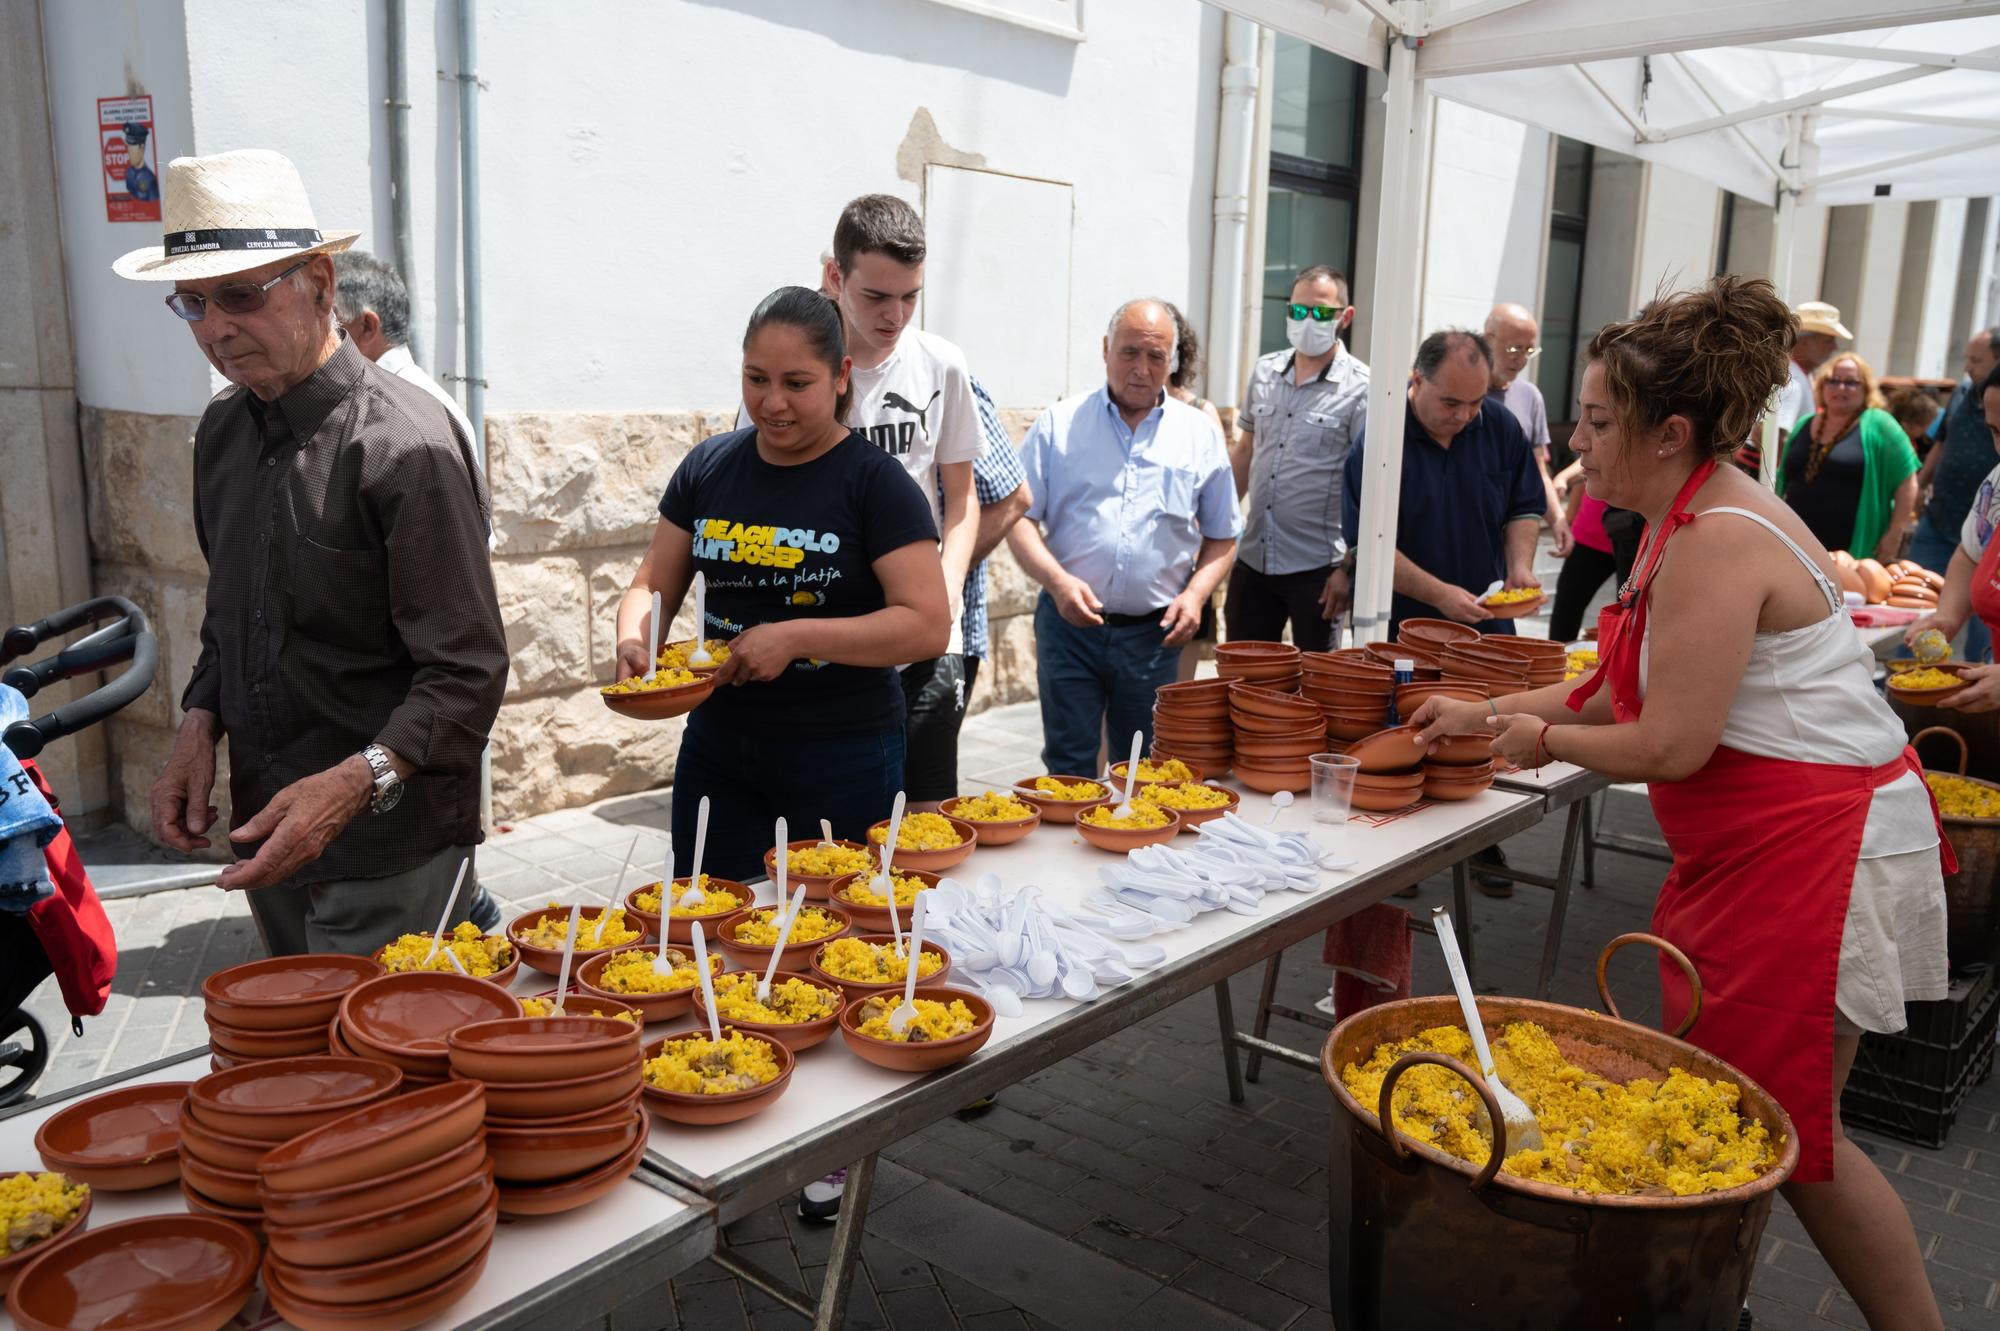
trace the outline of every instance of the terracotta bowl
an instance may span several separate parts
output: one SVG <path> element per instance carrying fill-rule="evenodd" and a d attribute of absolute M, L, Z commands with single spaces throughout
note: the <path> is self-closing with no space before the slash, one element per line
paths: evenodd
<path fill-rule="evenodd" d="M 264 1269 L 267 1280 L 274 1280 L 294 1298 L 350 1308 L 405 1297 L 423 1290 L 487 1253 L 499 1215 L 497 1191 L 475 1215 L 445 1234 L 420 1247 L 361 1264 L 321 1267 L 287 1263 L 274 1252 L 267 1257 Z"/>
<path fill-rule="evenodd" d="M 1484 635 L 1472 626 L 1444 619 L 1417 617 L 1401 621 L 1397 636 L 1399 642 L 1406 638 L 1420 646 L 1433 644 L 1440 646 L 1456 641 L 1473 641 Z"/>
<path fill-rule="evenodd" d="M 1349 748 L 1348 753 L 1359 761 L 1361 773 L 1379 773 L 1409 771 L 1423 761 L 1423 749 L 1413 741 L 1418 732 L 1413 726 L 1404 725 L 1383 730 L 1356 742 Z"/>
<path fill-rule="evenodd" d="M 211 1012 L 204 1011 L 204 1019 L 208 1028 L 211 1046 L 238 1061 L 304 1056 L 327 1052 L 330 1021 L 291 1030 L 251 1030 L 235 1027 L 222 1022 Z"/>
<path fill-rule="evenodd" d="M 822 968 L 819 963 L 819 954 L 816 950 L 809 963 L 810 976 L 840 989 L 846 1002 L 850 1002 L 857 998 L 902 988 L 904 981 L 898 980 L 875 983 L 843 979 Z M 951 971 L 951 956 L 945 949 L 927 939 L 922 944 L 922 952 L 939 956 L 943 962 L 938 970 L 927 976 L 920 976 L 920 985 L 940 986 Z M 858 934 L 857 940 L 885 948 L 896 942 L 891 934 Z"/>
<path fill-rule="evenodd" d="M 1421 801 L 1424 796 L 1424 788 L 1419 785 L 1408 789 L 1396 790 L 1379 790 L 1356 787 L 1352 797 L 1352 808 L 1366 812 L 1390 812 L 1406 808 Z"/>
<path fill-rule="evenodd" d="M 1227 744 L 1236 732 L 1231 720 L 1225 719 L 1218 722 L 1196 726 L 1179 726 L 1156 720 L 1153 725 L 1154 742 L 1198 747 Z"/>
<path fill-rule="evenodd" d="M 1206 809 L 1173 809 L 1179 819 L 1180 830 L 1188 831 L 1238 809 L 1240 802 L 1240 795 L 1232 789 L 1209 782 L 1177 784 L 1198 784 L 1228 796 L 1228 804 Z M 1146 787 L 1142 785 L 1141 789 L 1142 795 Z"/>
<path fill-rule="evenodd" d="M 262 959 L 219 970 L 203 980 L 202 993 L 207 1015 L 241 1031 L 290 1031 L 330 1022 L 349 988 L 385 973 L 380 963 L 369 958 L 332 954 L 309 954 Z"/>
<path fill-rule="evenodd" d="M 1408 790 L 1422 786 L 1425 780 L 1425 771 L 1420 767 L 1404 772 L 1380 773 L 1358 772 L 1355 777 L 1355 788 L 1382 791 Z"/>
<path fill-rule="evenodd" d="M 717 938 L 721 951 L 733 966 L 761 971 L 768 965 L 773 948 L 739 941 L 735 938 L 738 927 L 750 919 L 752 912 L 746 911 L 728 922 L 718 933 Z M 808 940 L 788 941 L 780 954 L 779 969 L 803 971 L 811 952 L 823 943 L 845 935 L 853 930 L 853 919 L 845 909 L 831 904 L 815 907 L 835 920 L 839 927 L 832 933 Z M 901 869 L 900 863 L 891 861 L 894 868 Z"/>
<path fill-rule="evenodd" d="M 1432 800 L 1449 801 L 1468 799 L 1489 788 L 1494 780 L 1490 768 L 1481 776 L 1470 779 L 1457 779 L 1436 775 L 1428 776 L 1422 788 L 1424 796 Z"/>
<path fill-rule="evenodd" d="M 1385 698 L 1378 703 L 1357 704 L 1347 703 L 1322 703 L 1321 711 L 1324 718 L 1346 721 L 1372 720 L 1378 723 L 1378 728 L 1387 724 L 1389 701 Z"/>
<path fill-rule="evenodd" d="M 1283 738 L 1270 738 L 1239 735 L 1235 743 L 1235 751 L 1239 758 L 1248 759 L 1254 764 L 1271 760 L 1308 758 L 1314 754 L 1325 751 L 1326 721 L 1324 717 L 1306 734 Z"/>
<path fill-rule="evenodd" d="M 628 1151 L 608 1164 L 584 1174 L 543 1184 L 504 1184 L 500 1186 L 500 1212 L 507 1216 L 550 1215 L 574 1210 L 604 1196 L 635 1171 L 645 1152 L 647 1138 L 643 1131 Z"/>
<path fill-rule="evenodd" d="M 1445 682 L 1470 681 L 1488 685 L 1491 697 L 1502 697 L 1526 690 L 1529 680 L 1524 672 L 1478 662 L 1455 660 L 1446 664 L 1443 674 Z"/>
<path fill-rule="evenodd" d="M 1359 740 L 1376 733 L 1382 728 L 1382 717 L 1378 716 L 1364 721 L 1355 721 L 1329 715 L 1325 729 L 1328 737 L 1348 742 Z"/>
<path fill-rule="evenodd" d="M 452 1072 L 491 1083 L 539 1083 L 607 1072 L 628 1062 L 640 1043 L 637 1024 L 608 1018 L 566 1015 L 561 1017 L 517 1018 L 476 1023 L 452 1032 L 447 1040 Z"/>
<path fill-rule="evenodd" d="M 616 695 L 600 692 L 600 696 L 607 707 L 619 715 L 638 720 L 663 720 L 683 715 L 707 699 L 716 686 L 712 675 L 700 675 L 692 683 L 634 694 Z"/>
<path fill-rule="evenodd" d="M 978 1025 L 971 1032 L 943 1040 L 913 1044 L 876 1039 L 859 1033 L 860 1013 L 867 1000 L 858 998 L 840 1013 L 841 1036 L 857 1056 L 893 1072 L 929 1072 L 961 1062 L 979 1050 L 991 1037 L 996 1019 L 991 1005 L 980 995 L 953 989 L 920 986 L 915 992 L 915 997 L 948 1004 L 960 1000 L 973 1012 Z"/>
<path fill-rule="evenodd" d="M 481 1130 L 486 1105 L 484 1084 L 476 1082 L 456 1082 L 403 1095 L 356 1111 L 329 1124 L 291 1139 L 266 1155 L 257 1168 L 264 1186 L 273 1192 L 320 1192 L 368 1178 L 386 1175 L 457 1148 Z"/>
<path fill-rule="evenodd" d="M 1154 711 L 1156 717 L 1192 721 L 1221 719 L 1227 716 L 1227 690 L 1212 695 L 1193 697 L 1182 695 L 1171 695 L 1166 691 L 1179 686 L 1164 686 L 1157 695 Z"/>
<path fill-rule="evenodd" d="M 898 867 L 935 872 L 941 872 L 960 864 L 972 854 L 979 841 L 978 829 L 974 824 L 945 815 L 961 838 L 958 845 L 944 849 L 930 850 L 896 849 L 892 863 Z M 886 839 L 888 823 L 886 819 L 869 827 L 867 842 L 878 851 L 883 841 L 875 835 L 880 830 L 882 839 Z"/>
<path fill-rule="evenodd" d="M 1523 658 L 1531 664 L 1562 664 L 1567 658 L 1567 644 L 1549 639 L 1528 637 L 1519 635 L 1496 634 L 1483 637 L 1485 644 L 1497 650 Z"/>
<path fill-rule="evenodd" d="M 1252 790 L 1266 794 L 1274 794 L 1281 790 L 1297 793 L 1309 790 L 1311 785 L 1310 765 L 1293 768 L 1268 768 L 1245 765 L 1239 761 L 1234 772 L 1241 783 Z"/>
<path fill-rule="evenodd" d="M 1429 759 L 1424 763 L 1422 774 L 1426 782 L 1489 782 L 1497 770 L 1497 762 L 1490 757 L 1484 761 L 1470 764 L 1451 764 Z"/>
<path fill-rule="evenodd" d="M 1320 704 L 1307 701 L 1305 707 L 1309 708 L 1280 719 L 1245 714 L 1238 718 L 1232 739 L 1251 737 L 1273 738 L 1294 737 L 1310 732 L 1323 718 Z"/>
<path fill-rule="evenodd" d="M 263 1229 L 270 1252 L 288 1264 L 306 1267 L 342 1267 L 376 1261 L 419 1248 L 454 1230 L 490 1206 L 497 1197 L 492 1163 L 482 1158 L 477 1169 L 419 1199 L 366 1211 L 348 1219 L 320 1224 L 292 1225 L 267 1219 Z"/>
<path fill-rule="evenodd" d="M 1189 745 L 1155 742 L 1149 755 L 1155 758 L 1178 758 L 1201 767 L 1208 778 L 1218 778 L 1230 770 L 1233 760 L 1233 734 L 1232 741 L 1218 745 Z"/>
<path fill-rule="evenodd" d="M 488 1129 L 488 1148 L 497 1178 L 508 1184 L 546 1183 L 595 1170 L 629 1151 L 635 1140 L 647 1132 L 647 1119 L 635 1101 L 619 1121 L 605 1121 L 587 1125 L 542 1129 Z"/>
<path fill-rule="evenodd" d="M 1393 677 L 1379 680 L 1361 681 L 1340 677 L 1323 677 L 1319 679 L 1306 679 L 1301 686 L 1301 696 L 1315 702 L 1338 701 L 1343 698 L 1350 698 L 1386 701 L 1395 691 Z"/>
<path fill-rule="evenodd" d="M 1479 604 L 1494 619 L 1514 619 L 1536 613 L 1547 601 L 1547 594 L 1539 593 L 1532 598 L 1516 602 L 1498 604 L 1482 599 Z"/>
<path fill-rule="evenodd" d="M 1240 723 L 1242 717 L 1249 716 L 1281 721 L 1307 718 L 1313 706 L 1311 702 L 1294 693 L 1285 693 L 1248 684 L 1239 684 L 1231 689 L 1230 702 L 1233 719 Z"/>
<path fill-rule="evenodd" d="M 491 1249 L 489 1243 L 462 1267 L 441 1277 L 437 1282 L 400 1297 L 361 1304 L 333 1304 L 306 1298 L 286 1287 L 268 1257 L 262 1267 L 264 1285 L 271 1305 L 285 1320 L 307 1331 L 386 1331 L 417 1326 L 429 1321 L 469 1293 L 483 1272 Z"/>
<path fill-rule="evenodd" d="M 212 1048 L 209 1063 L 210 1072 L 217 1072 L 240 1066 L 258 1060 L 244 1059 L 229 1055 Z M 330 1043 L 328 1052 L 339 1052 Z"/>
<path fill-rule="evenodd" d="M 1235 681 L 1248 682 L 1274 687 L 1286 681 L 1296 681 L 1302 671 L 1294 658 L 1290 661 L 1277 660 L 1246 662 L 1218 660 L 1216 667 L 1218 677 Z"/>
<path fill-rule="evenodd" d="M 188 1213 L 229 1221 L 242 1226 L 261 1237 L 263 1214 L 256 1209 L 236 1207 L 209 1197 L 193 1187 L 183 1178 L 177 1184 Z"/>
<path fill-rule="evenodd" d="M 42 1123 L 34 1136 L 36 1151 L 46 1168 L 99 1191 L 137 1191 L 172 1182 L 179 1174 L 178 1118 L 180 1105 L 190 1091 L 190 1082 L 163 1082 L 121 1087 L 92 1096 L 63 1108 Z"/>
<path fill-rule="evenodd" d="M 197 1158 L 211 1166 L 252 1175 L 254 1181 L 257 1164 L 277 1143 L 241 1137 L 217 1131 L 193 1118 L 184 1104 L 177 1121 L 182 1158 Z"/>
<path fill-rule="evenodd" d="M 523 936 L 546 919 L 568 918 L 570 907 L 545 907 L 521 914 L 507 924 L 506 931 L 524 963 L 531 968 L 553 977 L 560 974 L 563 953 L 561 948 L 543 948 L 526 943 Z M 591 956 L 647 941 L 652 935 L 653 924 L 627 914 L 624 920 L 628 929 L 637 933 L 637 937 L 622 943 L 573 950 L 572 966 Z M 586 937 L 605 908 L 592 907 L 579 912 L 579 934 Z"/>
<path fill-rule="evenodd" d="M 257 1186 L 260 1177 L 256 1173 L 232 1170 L 209 1164 L 191 1154 L 183 1153 L 180 1170 L 182 1181 L 206 1197 L 230 1207 L 252 1210 L 259 1209 Z"/>
<path fill-rule="evenodd" d="M 397 1094 L 405 1079 L 400 1070 L 378 1061 L 329 1055 L 259 1062 L 206 1077 L 186 1089 L 190 1112 L 202 1125 L 236 1137 L 281 1143 Z"/>
<path fill-rule="evenodd" d="M 808 901 L 826 902 L 832 885 L 842 874 L 815 875 L 799 873 L 795 866 L 788 865 L 788 881 L 794 888 L 801 884 L 806 885 Z M 796 852 L 817 847 L 820 843 L 818 838 L 805 838 L 788 842 L 791 851 Z M 774 881 L 776 876 L 775 847 L 764 853 L 764 867 L 766 876 Z M 860 842 L 842 839 L 835 842 L 838 846 L 872 855 L 872 849 Z"/>
<path fill-rule="evenodd" d="M 693 994 L 699 985 L 682 990 L 656 994 L 618 994 L 601 987 L 602 972 L 614 953 L 601 957 L 594 958 L 577 972 L 576 981 L 586 994 L 607 999 L 635 1008 L 646 1023 L 668 1020 L 685 1014 L 691 1007 Z M 720 973 L 726 961 L 718 950 L 710 950 L 709 961 L 712 973 Z M 639 951 L 656 958 L 660 950 L 657 943 L 618 951 Z"/>
<path fill-rule="evenodd" d="M 20 1273 L 31 1261 L 78 1237 L 86 1231 L 95 1193 L 87 1191 L 78 1208 L 61 1230 L 11 1256 L 0 1257 L 0 1296 L 4 1296 Z M 0 1174 L 0 1178 L 22 1176 L 23 1171 L 10 1175 Z"/>
<path fill-rule="evenodd" d="M 1486 685 L 1471 681 L 1453 681 L 1454 682 L 1418 683 L 1399 687 L 1395 692 L 1395 703 L 1399 712 L 1406 716 L 1411 715 L 1425 702 L 1434 697 L 1465 701 L 1485 701 L 1489 696 Z"/>
<path fill-rule="evenodd" d="M 642 1102 L 650 1111 L 672 1122 L 696 1126 L 716 1125 L 741 1120 L 767 1108 L 788 1087 L 795 1065 L 794 1055 L 782 1042 L 746 1029 L 743 1034 L 763 1041 L 772 1048 L 780 1071 L 774 1080 L 750 1090 L 717 1095 L 667 1091 L 642 1081 Z M 698 1036 L 705 1039 L 708 1033 L 705 1025 L 698 1029 L 677 1032 L 646 1045 L 644 1053 L 647 1062 L 658 1056 L 666 1041 Z"/>
<path fill-rule="evenodd" d="M 1445 735 L 1435 742 L 1424 760 L 1427 766 L 1461 767 L 1485 765 L 1490 766 L 1492 754 L 1492 734 L 1462 733 Z"/>
<path fill-rule="evenodd" d="M 521 963 L 520 952 L 508 942 L 510 957 L 509 963 L 486 976 L 476 977 L 503 988 L 508 988 L 519 972 Z M 386 948 L 378 948 L 371 957 L 380 965 Z M 417 932 L 416 937 L 429 938 L 433 931 L 426 930 Z M 456 971 L 442 970 L 433 973 L 455 975 Z M 389 974 L 416 973 L 388 971 L 385 966 L 385 972 Z"/>
<path fill-rule="evenodd" d="M 1014 792 L 1026 802 L 1038 808 L 1045 822 L 1053 823 L 1074 822 L 1079 813 L 1110 798 L 1109 786 L 1100 781 L 1092 782 L 1106 793 L 1097 799 L 1087 800 L 1065 800 L 1038 793 L 1032 789 L 1033 782 L 1040 777 L 1031 777 L 1015 783 Z M 1068 785 L 1093 780 L 1072 775 L 1049 774 Z"/>
<path fill-rule="evenodd" d="M 837 880 L 830 898 L 831 904 L 850 919 L 850 931 L 889 932 L 892 926 L 889 908 L 886 904 L 879 906 L 857 903 L 849 898 L 848 892 L 858 884 L 864 884 L 875 876 L 871 872 L 848 875 Z M 790 963 L 795 949 L 787 947 L 787 960 L 780 962 L 781 970 L 802 971 L 819 944 L 831 940 L 821 939 L 814 942 L 806 952 L 806 960 L 795 966 Z M 896 867 L 896 874 L 918 878 L 927 888 L 936 887 L 940 875 Z M 898 923 L 906 929 L 909 923 L 910 908 L 897 905 Z M 768 959 L 768 950 L 763 955 Z"/>
<path fill-rule="evenodd" d="M 1180 832 L 1182 824 L 1177 810 L 1161 809 L 1168 817 L 1167 824 L 1156 828 L 1109 828 L 1096 826 L 1081 817 L 1076 824 L 1076 829 L 1086 842 L 1100 849 L 1120 853 L 1144 846 L 1164 844 L 1171 841 Z"/>
<path fill-rule="evenodd" d="M 277 1192 L 259 1179 L 259 1201 L 269 1222 L 303 1229 L 352 1223 L 358 1226 L 363 1219 L 412 1208 L 447 1191 L 467 1179 L 489 1172 L 483 1129 L 456 1148 L 404 1168 L 336 1187 L 308 1192 Z"/>
<path fill-rule="evenodd" d="M 690 923 L 696 919 L 700 920 L 707 935 L 712 938 L 719 927 L 743 907 L 697 916 L 660 916 L 647 912 L 660 922 L 650 927 L 652 938 L 685 949 L 691 944 Z M 709 888 L 727 891 L 741 902 L 747 903 L 754 898 L 754 892 L 741 882 L 707 874 Z M 633 894 L 659 885 L 651 882 L 627 894 L 628 907 Z M 687 877 L 675 878 L 675 883 L 686 883 Z"/>
<path fill-rule="evenodd" d="M 959 796 L 940 802 L 939 811 L 946 816 L 976 827 L 978 846 L 997 846 L 1011 844 L 1024 838 L 1042 822 L 1042 814 L 1031 804 L 1031 812 L 1028 817 L 1003 820 L 975 820 L 960 817 L 956 809 L 967 797 Z"/>
<path fill-rule="evenodd" d="M 1177 706 L 1202 705 L 1219 699 L 1226 700 L 1228 694 L 1229 682 L 1218 678 L 1181 681 L 1161 685 L 1156 690 L 1156 702 L 1171 702 Z"/>
<path fill-rule="evenodd" d="M 484 1086 L 484 1105 L 492 1112 L 509 1118 L 524 1119 L 568 1117 L 602 1110 L 630 1093 L 637 1086 L 640 1075 L 639 1051 L 633 1047 L 624 1064 L 602 1073 L 537 1083 L 482 1083 L 454 1074 L 453 1087 Z"/>
<path fill-rule="evenodd" d="M 510 1117 L 489 1112 L 486 1121 L 487 1130 L 502 1129 L 523 1129 L 546 1130 L 558 1128 L 592 1126 L 622 1120 L 622 1116 L 640 1107 L 640 1088 L 635 1086 L 628 1094 L 608 1105 L 577 1114 L 552 1117 Z"/>
<path fill-rule="evenodd" d="M 440 1077 L 448 1070 L 446 1039 L 451 1031 L 471 1023 L 523 1016 L 518 998 L 484 980 L 428 971 L 386 975 L 356 987 L 344 998 L 339 1018 L 341 1039 L 358 1054 L 387 1062 L 414 1075 Z"/>
<path fill-rule="evenodd" d="M 834 995 L 835 1001 L 830 1011 L 823 1017 L 809 1022 L 791 1023 L 773 1023 L 726 1017 L 725 1023 L 743 1031 L 764 1036 L 782 1043 L 795 1054 L 817 1046 L 830 1038 L 845 998 L 839 986 L 808 973 L 781 970 L 774 977 L 773 984 L 795 977 Z M 702 994 L 696 993 L 694 1011 L 705 1023 L 707 1010 Z M 763 971 L 733 972 L 749 976 L 753 981 L 762 979 Z"/>
<path fill-rule="evenodd" d="M 1393 671 L 1395 661 L 1409 660 L 1420 675 L 1428 670 L 1434 678 L 1441 665 L 1441 648 L 1421 643 L 1370 643 L 1365 649 L 1370 659 Z"/>
<path fill-rule="evenodd" d="M 159 1331 L 207 1331 L 227 1325 L 251 1296 L 260 1253 L 256 1233 L 240 1225 L 208 1216 L 174 1214 L 146 1216 L 94 1228 L 48 1247 L 36 1247 L 37 1259 L 24 1267 L 8 1294 L 7 1309 L 21 1331 L 50 1331 L 54 1328 L 108 1327 L 155 1328 Z"/>
<path fill-rule="evenodd" d="M 1896 700 L 1914 706 L 1935 706 L 1958 695 L 1971 686 L 1962 683 L 1931 689 L 1912 689 L 1900 686 L 1897 673 L 1890 673 L 1886 687 Z M 1943 666 L 1947 673 L 1958 674 L 1963 667 Z"/>
<path fill-rule="evenodd" d="M 1185 731 L 1202 731 L 1229 724 L 1230 717 L 1226 699 L 1209 709 L 1197 713 L 1184 711 L 1161 704 L 1156 704 L 1151 713 L 1155 729 L 1162 725 Z"/>
<path fill-rule="evenodd" d="M 1218 644 L 1215 649 L 1215 655 L 1218 660 L 1233 659 L 1248 660 L 1291 659 L 1300 655 L 1300 649 L 1292 644 L 1271 640 L 1232 639 Z"/>

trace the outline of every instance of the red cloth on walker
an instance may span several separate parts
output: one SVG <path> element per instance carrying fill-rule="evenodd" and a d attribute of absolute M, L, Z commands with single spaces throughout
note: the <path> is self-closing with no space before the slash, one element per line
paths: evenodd
<path fill-rule="evenodd" d="M 1333 996 L 1336 1019 L 1343 1019 L 1369 1007 L 1410 996 L 1412 956 L 1408 911 L 1379 902 L 1327 928 L 1322 959 L 1334 969 Z M 1375 978 L 1389 983 L 1389 989 L 1374 982 Z"/>

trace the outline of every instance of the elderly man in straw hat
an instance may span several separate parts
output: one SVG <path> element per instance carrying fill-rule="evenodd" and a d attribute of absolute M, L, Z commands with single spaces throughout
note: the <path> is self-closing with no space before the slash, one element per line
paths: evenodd
<path fill-rule="evenodd" d="M 431 929 L 479 839 L 478 761 L 505 687 L 508 657 L 486 550 L 487 496 L 469 447 L 436 399 L 372 365 L 335 327 L 333 254 L 350 246 L 357 232 L 321 232 L 294 164 L 274 151 L 248 150 L 171 161 L 165 176 L 163 243 L 127 254 L 113 266 L 122 277 L 170 286 L 165 301 L 229 387 L 212 399 L 195 433 L 194 504 L 197 533 L 210 567 L 200 653 L 180 703 L 185 713 L 171 757 L 150 794 L 156 836 L 184 852 L 207 846 L 218 740 L 229 739 L 236 862 L 223 870 L 218 886 L 245 890 L 271 952 L 368 952 L 402 933 Z M 475 892 L 459 889 L 452 922 L 467 919 Z"/>

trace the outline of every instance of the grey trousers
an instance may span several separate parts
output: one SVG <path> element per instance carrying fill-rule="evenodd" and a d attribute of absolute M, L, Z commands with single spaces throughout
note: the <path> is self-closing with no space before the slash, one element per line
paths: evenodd
<path fill-rule="evenodd" d="M 273 955 L 331 952 L 365 956 L 404 933 L 425 932 L 435 927 L 462 860 L 474 856 L 475 846 L 449 847 L 414 869 L 386 877 L 323 882 L 305 886 L 277 885 L 248 892 L 251 911 L 268 950 Z M 477 893 L 477 863 L 468 870 L 447 928 L 471 918 Z"/>

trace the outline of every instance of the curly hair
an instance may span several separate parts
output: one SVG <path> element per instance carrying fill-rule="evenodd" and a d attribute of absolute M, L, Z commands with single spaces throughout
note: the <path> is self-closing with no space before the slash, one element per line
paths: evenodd
<path fill-rule="evenodd" d="M 1812 379 L 1813 403 L 1815 412 L 1824 411 L 1823 385 L 1835 365 L 1843 361 L 1853 361 L 1863 382 L 1864 394 L 1863 408 L 1886 409 L 1887 402 L 1880 385 L 1879 377 L 1867 360 L 1852 350 L 1843 350 L 1831 355 L 1814 373 Z"/>
<path fill-rule="evenodd" d="M 1656 298 L 1631 319 L 1605 324 L 1589 342 L 1585 360 L 1601 365 L 1605 391 L 1623 439 L 1632 442 L 1677 414 L 1691 423 L 1696 452 L 1727 459 L 1749 437 L 1772 392 L 1787 382 L 1789 356 L 1798 331 L 1797 319 L 1767 278 L 1721 275 L 1695 289 Z"/>

